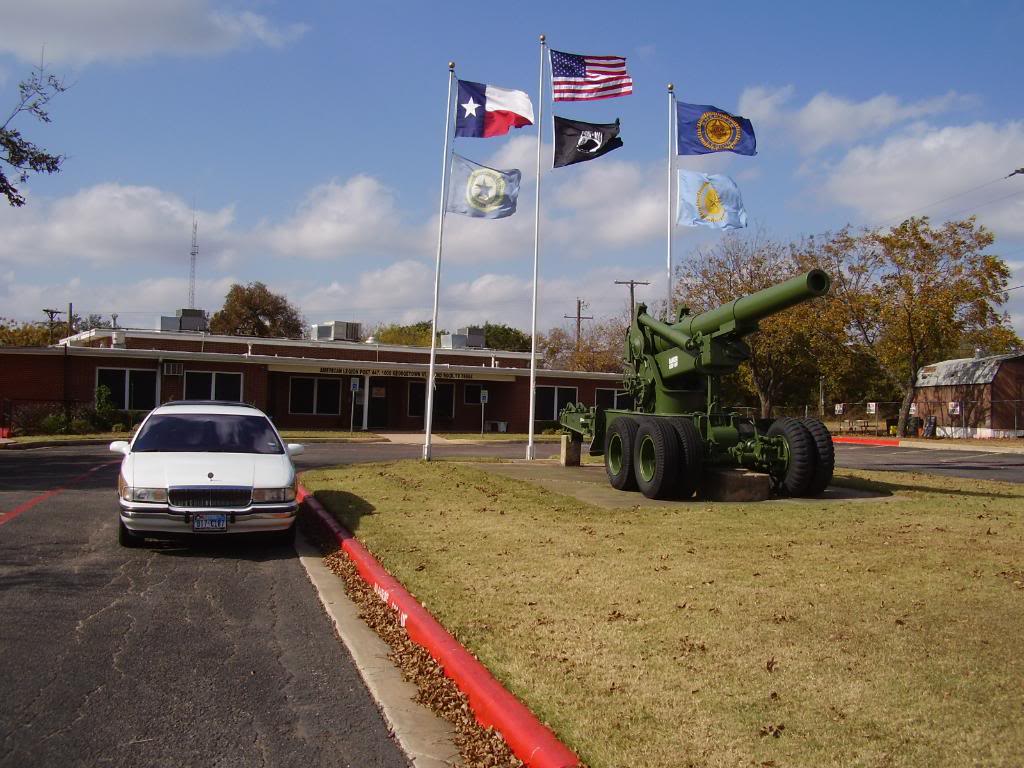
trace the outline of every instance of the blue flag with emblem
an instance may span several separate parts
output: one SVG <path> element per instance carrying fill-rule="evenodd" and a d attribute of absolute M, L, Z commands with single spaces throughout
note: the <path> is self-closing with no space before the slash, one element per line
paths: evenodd
<path fill-rule="evenodd" d="M 677 151 L 679 155 L 696 155 L 727 151 L 750 156 L 756 155 L 756 139 L 751 122 L 743 117 L 733 115 L 714 106 L 688 104 L 680 102 L 676 104 L 677 114 Z"/>
<path fill-rule="evenodd" d="M 724 175 L 713 175 L 683 170 L 678 170 L 678 197 L 677 220 L 681 226 L 701 226 L 718 229 L 738 229 L 747 227 L 747 216 L 739 189 L 732 179 Z"/>
<path fill-rule="evenodd" d="M 521 172 L 515 169 L 503 171 L 480 165 L 453 152 L 446 211 L 481 218 L 495 219 L 509 216 L 515 213 L 521 176 Z"/>

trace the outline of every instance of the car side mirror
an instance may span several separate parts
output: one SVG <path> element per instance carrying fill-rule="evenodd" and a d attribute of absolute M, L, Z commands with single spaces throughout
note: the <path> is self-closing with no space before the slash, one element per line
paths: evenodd
<path fill-rule="evenodd" d="M 296 456 L 304 453 L 304 445 L 295 443 L 288 443 L 287 446 L 287 452 L 289 456 Z"/>
<path fill-rule="evenodd" d="M 110 442 L 109 449 L 110 451 L 126 455 L 129 453 L 129 441 L 121 440 Z"/>

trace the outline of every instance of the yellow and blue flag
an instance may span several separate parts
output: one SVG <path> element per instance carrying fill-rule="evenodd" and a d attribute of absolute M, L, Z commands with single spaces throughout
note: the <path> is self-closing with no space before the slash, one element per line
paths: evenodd
<path fill-rule="evenodd" d="M 739 189 L 732 179 L 724 175 L 713 175 L 683 170 L 678 170 L 678 196 L 677 221 L 682 226 L 701 226 L 718 229 L 738 229 L 747 227 L 747 216 Z"/>
<path fill-rule="evenodd" d="M 677 151 L 679 155 L 695 155 L 726 151 L 744 155 L 756 156 L 756 139 L 751 122 L 743 117 L 733 115 L 714 106 L 688 104 L 680 102 L 676 104 L 677 112 Z"/>
<path fill-rule="evenodd" d="M 453 152 L 447 203 L 446 207 L 447 211 L 477 218 L 497 219 L 513 215 L 516 210 L 521 173 L 518 169 L 506 170 L 493 169 L 476 163 Z"/>

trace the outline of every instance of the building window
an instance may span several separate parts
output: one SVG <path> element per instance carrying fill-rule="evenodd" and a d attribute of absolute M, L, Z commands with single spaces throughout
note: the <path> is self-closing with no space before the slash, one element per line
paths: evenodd
<path fill-rule="evenodd" d="M 535 421 L 557 421 L 558 415 L 565 406 L 577 402 L 577 387 L 537 386 L 536 390 L 535 403 Z"/>
<path fill-rule="evenodd" d="M 633 405 L 633 399 L 626 391 L 607 388 L 596 388 L 595 393 L 595 405 L 600 408 L 605 409 L 632 409 Z"/>
<path fill-rule="evenodd" d="M 150 410 L 157 406 L 157 374 L 155 370 L 98 368 L 97 373 L 97 388 L 104 385 L 109 391 L 112 404 L 119 410 Z"/>
<path fill-rule="evenodd" d="M 455 395 L 455 385 L 450 382 L 435 381 L 435 385 L 433 405 L 433 421 L 444 420 L 450 421 L 454 419 Z M 421 381 L 409 381 L 407 416 L 412 417 L 423 417 L 425 412 L 425 397 L 426 383 Z"/>
<path fill-rule="evenodd" d="M 480 405 L 481 397 L 482 385 L 478 384 L 464 384 L 464 405 Z"/>
<path fill-rule="evenodd" d="M 231 372 L 185 371 L 184 398 L 188 400 L 217 400 L 235 402 L 242 402 L 242 374 Z"/>
<path fill-rule="evenodd" d="M 317 415 L 339 415 L 341 403 L 341 379 L 302 377 L 290 377 L 289 413 L 294 414 Z"/>

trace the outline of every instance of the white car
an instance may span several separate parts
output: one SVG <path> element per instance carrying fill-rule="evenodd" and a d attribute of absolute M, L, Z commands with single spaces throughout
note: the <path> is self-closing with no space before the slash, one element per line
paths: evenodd
<path fill-rule="evenodd" d="M 157 407 L 145 418 L 132 440 L 111 442 L 110 450 L 124 455 L 118 481 L 120 512 L 118 540 L 122 546 L 138 546 L 144 538 L 172 538 L 183 534 L 220 535 L 231 533 L 270 532 L 287 541 L 294 537 L 297 506 L 295 469 L 290 458 L 303 452 L 302 444 L 285 444 L 269 418 L 257 408 L 238 403 L 206 401 L 178 401 Z"/>

